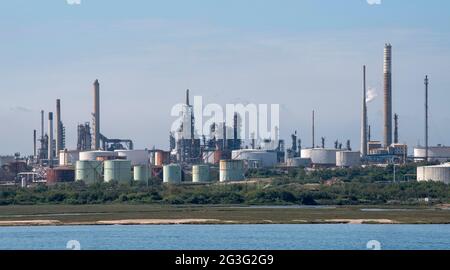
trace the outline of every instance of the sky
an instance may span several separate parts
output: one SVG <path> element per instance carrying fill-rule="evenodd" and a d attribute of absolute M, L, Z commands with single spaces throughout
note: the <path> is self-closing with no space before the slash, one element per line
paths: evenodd
<path fill-rule="evenodd" d="M 189 88 L 192 95 L 202 96 L 204 103 L 236 103 L 281 104 L 280 135 L 290 144 L 289 135 L 296 129 L 305 146 L 311 145 L 311 111 L 316 110 L 316 139 L 326 136 L 328 147 L 337 139 L 343 142 L 350 138 L 354 149 L 359 149 L 362 84 L 362 66 L 367 65 L 369 87 L 375 90 L 378 96 L 369 106 L 369 120 L 372 127 L 372 138 L 382 140 L 383 48 L 388 41 L 393 47 L 393 111 L 399 114 L 400 141 L 412 147 L 424 141 L 424 75 L 430 76 L 430 144 L 450 145 L 450 88 L 450 1 L 444 0 L 208 0 L 168 0 L 162 1 L 140 0 L 17 0 L 0 2 L 0 136 L 0 154 L 32 154 L 32 132 L 40 127 L 40 110 L 54 111 L 57 97 L 62 101 L 62 119 L 66 127 L 66 148 L 76 148 L 76 126 L 92 119 L 92 83 L 98 78 L 101 85 L 102 133 L 111 138 L 129 138 L 135 141 L 135 148 L 169 148 L 168 133 L 175 118 L 170 115 L 172 106 L 184 101 L 184 91 Z"/>

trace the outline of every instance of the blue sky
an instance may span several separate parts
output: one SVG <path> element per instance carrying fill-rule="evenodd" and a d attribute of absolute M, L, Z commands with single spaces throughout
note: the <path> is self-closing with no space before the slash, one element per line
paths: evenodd
<path fill-rule="evenodd" d="M 102 88 L 102 132 L 109 137 L 132 138 L 138 148 L 157 146 L 165 148 L 168 144 L 167 134 L 173 120 L 169 115 L 173 104 L 183 101 L 184 90 L 190 88 L 193 94 L 203 96 L 204 102 L 225 104 L 232 102 L 281 103 L 281 135 L 286 138 L 296 128 L 307 146 L 310 141 L 310 110 L 317 110 L 317 135 L 326 137 L 329 145 L 335 140 L 351 139 L 355 149 L 359 144 L 361 65 L 368 65 L 368 84 L 377 90 L 379 97 L 369 105 L 370 117 L 374 138 L 382 139 L 382 59 L 384 42 L 392 43 L 394 50 L 394 111 L 400 115 L 400 141 L 413 146 L 423 139 L 423 76 L 428 73 L 431 79 L 431 144 L 450 144 L 450 110 L 447 103 L 450 98 L 450 0 L 383 0 L 380 5 L 369 5 L 366 0 L 246 0 L 209 1 L 81 0 L 81 5 L 68 5 L 66 0 L 18 0 L 0 2 L 0 74 L 0 121 L 4 123 L 0 137 L 0 154 L 10 154 L 14 152 L 32 153 L 32 130 L 39 128 L 39 110 L 54 110 L 55 98 L 62 98 L 63 120 L 66 126 L 68 147 L 76 146 L 76 124 L 91 120 L 91 84 L 98 77 Z"/>

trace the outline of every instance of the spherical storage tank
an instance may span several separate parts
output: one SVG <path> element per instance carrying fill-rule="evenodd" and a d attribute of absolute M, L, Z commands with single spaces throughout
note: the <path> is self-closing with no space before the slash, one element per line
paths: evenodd
<path fill-rule="evenodd" d="M 118 182 L 125 183 L 129 183 L 131 179 L 131 161 L 127 160 L 108 160 L 104 162 L 104 178 L 105 182 L 117 181 Z"/>
<path fill-rule="evenodd" d="M 313 165 L 328 166 L 335 166 L 336 164 L 336 153 L 340 150 L 334 149 L 313 148 L 315 149 L 302 149 L 301 152 L 301 157 L 304 158 L 310 158 L 312 162 Z"/>
<path fill-rule="evenodd" d="M 76 163 L 75 180 L 78 181 L 83 181 L 87 184 L 93 184 L 97 183 L 102 182 L 102 162 L 98 161 L 77 161 Z"/>
<path fill-rule="evenodd" d="M 140 165 L 138 166 L 134 166 L 134 180 L 137 181 L 143 181 L 145 182 L 149 180 L 150 176 L 150 170 L 149 166 L 144 165 Z"/>
<path fill-rule="evenodd" d="M 220 163 L 220 182 L 235 181 L 242 181 L 245 179 L 244 164 L 243 160 L 221 160 Z"/>
<path fill-rule="evenodd" d="M 79 160 L 82 161 L 95 161 L 99 159 L 110 159 L 114 158 L 117 154 L 115 152 L 111 151 L 89 151 L 85 152 L 80 152 L 79 156 Z"/>
<path fill-rule="evenodd" d="M 194 183 L 210 182 L 210 167 L 207 165 L 194 165 L 192 168 L 192 178 Z"/>
<path fill-rule="evenodd" d="M 169 165 L 165 165 L 163 168 L 163 182 L 166 183 L 177 184 L 181 183 L 182 180 L 181 169 L 180 165 L 176 164 L 171 164 Z"/>
<path fill-rule="evenodd" d="M 358 150 L 358 152 L 354 151 L 341 151 L 336 153 L 336 166 L 339 167 L 357 167 L 361 165 L 361 154 Z"/>
<path fill-rule="evenodd" d="M 446 184 L 450 184 L 450 164 L 445 164 L 443 165 L 434 166 L 418 167 L 417 170 L 417 180 L 420 181 L 429 181 L 442 182 Z"/>
<path fill-rule="evenodd" d="M 149 163 L 149 154 L 148 150 L 117 150 L 114 152 L 118 154 L 116 155 L 119 157 L 125 158 L 130 161 L 132 166 L 143 165 L 148 165 Z"/>

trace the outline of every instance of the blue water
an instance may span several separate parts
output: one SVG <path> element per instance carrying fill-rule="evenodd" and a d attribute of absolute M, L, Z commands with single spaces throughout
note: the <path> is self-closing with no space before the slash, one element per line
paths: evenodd
<path fill-rule="evenodd" d="M 156 225 L 154 226 L 90 226 L 0 227 L 0 250 L 15 250 L 19 249 L 34 250 L 59 250 L 66 249 L 67 242 L 71 240 L 77 240 L 83 250 L 213 250 L 266 250 L 270 249 L 279 250 L 362 250 L 367 249 L 367 242 L 373 240 L 380 242 L 383 250 L 450 250 L 450 225 Z"/>

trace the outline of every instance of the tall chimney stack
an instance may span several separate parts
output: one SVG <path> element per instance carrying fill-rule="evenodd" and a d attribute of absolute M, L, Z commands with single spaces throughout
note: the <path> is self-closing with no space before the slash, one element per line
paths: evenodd
<path fill-rule="evenodd" d="M 33 132 L 33 155 L 35 159 L 37 155 L 37 132 L 35 129 Z"/>
<path fill-rule="evenodd" d="M 41 110 L 41 141 L 45 140 L 44 139 L 44 120 L 45 122 L 44 117 L 44 110 Z"/>
<path fill-rule="evenodd" d="M 186 92 L 186 105 L 189 106 L 190 106 L 189 90 L 190 89 L 187 89 Z"/>
<path fill-rule="evenodd" d="M 64 149 L 62 149 L 62 134 L 61 115 L 61 104 L 60 99 L 57 99 L 56 102 L 56 125 L 56 155 L 59 156 L 59 152 Z"/>
<path fill-rule="evenodd" d="M 313 109 L 312 114 L 312 149 L 316 148 L 315 147 L 315 112 Z"/>
<path fill-rule="evenodd" d="M 428 131 L 429 133 L 428 116 L 428 92 L 429 80 L 427 75 L 425 78 L 424 84 L 425 82 L 425 161 L 428 161 L 429 155 L 429 136 Z"/>
<path fill-rule="evenodd" d="M 100 148 L 100 87 L 99 82 L 97 79 L 94 83 L 94 114 L 93 112 L 94 120 L 93 127 L 94 133 L 94 150 L 99 150 Z"/>
<path fill-rule="evenodd" d="M 399 138 L 398 127 L 399 129 L 398 124 L 399 117 L 398 119 L 398 114 L 394 114 L 394 143 L 397 144 L 398 144 L 399 141 L 398 136 Z"/>
<path fill-rule="evenodd" d="M 54 167 L 53 166 L 53 113 L 51 112 L 49 112 L 49 116 L 48 121 L 49 119 L 48 126 L 48 137 L 49 135 L 48 144 L 48 163 L 50 168 Z"/>
<path fill-rule="evenodd" d="M 384 50 L 384 143 L 385 147 L 389 147 L 392 143 L 392 48 L 391 44 L 386 44 Z"/>
<path fill-rule="evenodd" d="M 362 116 L 361 137 L 361 155 L 364 159 L 367 155 L 368 144 L 367 127 L 367 98 L 366 77 L 366 67 L 364 64 L 363 69 L 363 88 L 362 109 Z"/>

